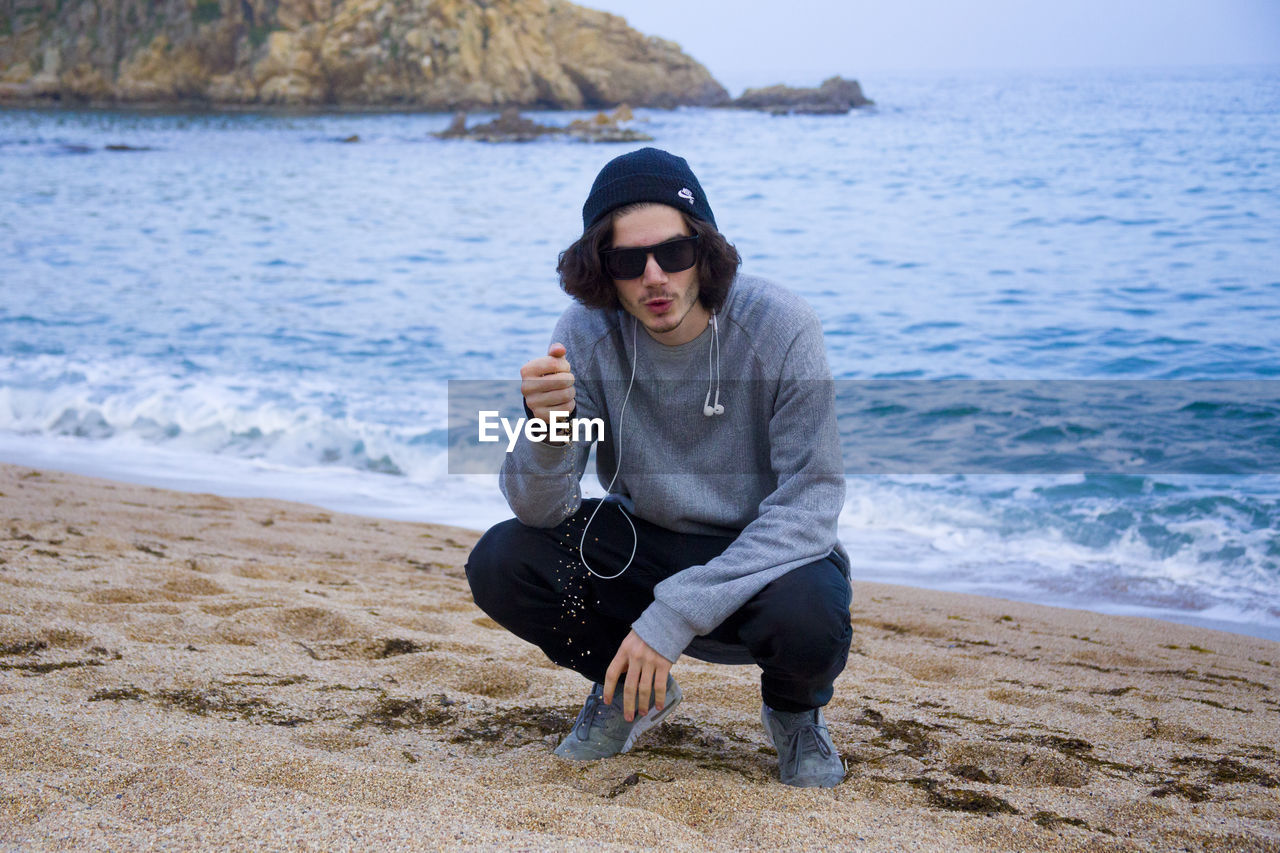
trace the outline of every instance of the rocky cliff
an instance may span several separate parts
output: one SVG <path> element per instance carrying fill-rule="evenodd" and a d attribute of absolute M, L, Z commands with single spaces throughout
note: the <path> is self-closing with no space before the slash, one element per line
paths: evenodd
<path fill-rule="evenodd" d="M 726 90 L 673 42 L 641 35 L 617 16 L 552 0 L 49 0 L 0 0 L 0 102 L 50 99 L 116 103 L 207 103 L 217 105 L 303 105 L 400 106 L 427 109 L 487 108 L 513 105 L 558 108 L 596 108 L 625 103 L 637 106 L 711 105 L 728 101 Z"/>

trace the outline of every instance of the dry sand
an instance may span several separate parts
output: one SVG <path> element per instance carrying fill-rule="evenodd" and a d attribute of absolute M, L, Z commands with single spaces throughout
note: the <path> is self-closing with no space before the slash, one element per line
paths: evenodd
<path fill-rule="evenodd" d="M 562 761 L 549 754 L 576 714 L 588 686 L 488 620 L 472 604 L 462 568 L 474 531 L 346 516 L 295 504 L 178 493 L 0 465 L 0 849 L 252 848 L 271 849 L 456 848 L 1006 850 L 1280 850 L 1280 688 L 1280 643 L 1172 624 L 868 583 L 856 584 L 854 650 L 826 714 L 850 770 L 847 781 L 831 791 L 782 787 L 760 726 L 756 668 L 716 667 L 683 658 L 674 669 L 687 697 L 675 715 L 623 757 L 584 765 Z"/>

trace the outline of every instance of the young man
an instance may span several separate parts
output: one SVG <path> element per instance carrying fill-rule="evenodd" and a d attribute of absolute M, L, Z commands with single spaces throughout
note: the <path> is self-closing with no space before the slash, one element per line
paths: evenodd
<path fill-rule="evenodd" d="M 760 667 L 765 731 L 778 753 L 781 781 L 796 786 L 835 786 L 844 772 L 821 713 L 846 662 L 850 640 L 848 560 L 835 535 L 844 485 L 830 376 L 819 321 L 803 300 L 773 284 L 737 274 L 739 255 L 717 230 L 705 193 L 684 159 L 650 147 L 616 158 L 597 176 L 583 209 L 584 233 L 560 258 L 561 285 L 576 301 L 558 321 L 548 353 L 523 365 L 521 389 L 529 416 L 548 420 L 553 411 L 605 421 L 605 437 L 597 446 L 597 476 L 610 494 L 604 502 L 581 499 L 579 487 L 591 446 L 533 441 L 523 437 L 504 461 L 500 485 L 516 517 L 487 531 L 468 559 L 467 572 L 476 603 L 503 626 L 595 683 L 573 729 L 555 752 L 568 759 L 597 759 L 627 751 L 640 733 L 664 719 L 683 696 L 669 670 L 682 654 L 717 663 L 754 663 Z"/>

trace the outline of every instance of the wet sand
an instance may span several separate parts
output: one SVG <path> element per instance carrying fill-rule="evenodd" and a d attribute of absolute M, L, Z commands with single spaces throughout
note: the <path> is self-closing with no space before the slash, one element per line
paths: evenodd
<path fill-rule="evenodd" d="M 504 849 L 1233 850 L 1280 850 L 1280 643 L 1181 625 L 878 584 L 855 584 L 853 652 L 826 715 L 850 773 L 834 790 L 791 790 L 776 781 L 776 759 L 760 728 L 757 670 L 680 660 L 674 669 L 686 698 L 670 720 L 617 759 L 585 764 L 562 761 L 549 752 L 568 729 L 589 685 L 487 619 L 471 602 L 462 567 L 476 531 L 346 516 L 303 505 L 173 492 L 0 465 L 0 848 Z"/>

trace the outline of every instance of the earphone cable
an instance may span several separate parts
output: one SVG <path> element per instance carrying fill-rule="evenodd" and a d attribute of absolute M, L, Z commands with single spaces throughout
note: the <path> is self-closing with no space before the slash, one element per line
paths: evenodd
<path fill-rule="evenodd" d="M 713 313 L 712 317 L 713 327 L 713 345 L 715 353 L 715 393 L 713 405 L 715 413 L 718 415 L 723 414 L 723 408 L 719 402 L 719 396 L 721 385 L 721 373 L 720 348 L 718 334 L 718 320 L 717 315 Z"/>
<path fill-rule="evenodd" d="M 633 561 L 638 545 L 638 534 L 633 523 L 623 507 L 619 504 L 618 508 L 631 527 L 633 535 L 633 546 L 627 562 L 618 572 L 612 575 L 603 575 L 595 571 L 589 564 L 585 555 L 585 544 L 589 528 L 600 508 L 604 506 L 620 471 L 623 457 L 623 429 L 625 421 L 625 412 L 636 374 L 636 369 L 638 352 L 637 321 L 633 314 L 633 354 L 631 379 L 619 414 L 618 435 L 618 453 L 614 474 L 606 490 L 606 498 L 601 500 L 596 506 L 584 527 L 580 542 L 579 555 L 583 564 L 592 575 L 603 580 L 609 580 L 617 578 L 627 570 Z"/>

